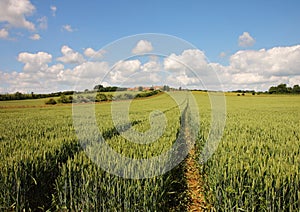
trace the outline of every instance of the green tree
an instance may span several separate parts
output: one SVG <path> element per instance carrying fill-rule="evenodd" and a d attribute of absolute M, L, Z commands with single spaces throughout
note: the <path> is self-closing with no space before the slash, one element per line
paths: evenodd
<path fill-rule="evenodd" d="M 94 88 L 94 90 L 99 91 L 103 89 L 105 87 L 102 85 L 96 85 Z"/>
<path fill-rule="evenodd" d="M 59 99 L 58 102 L 63 103 L 72 103 L 73 97 L 71 96 L 67 97 L 66 95 L 62 94 Z"/>
<path fill-rule="evenodd" d="M 96 96 L 96 101 L 95 99 L 96 102 L 107 101 L 108 99 L 106 95 L 101 93 L 98 93 Z"/>
<path fill-rule="evenodd" d="M 52 98 L 48 99 L 45 103 L 46 104 L 50 104 L 53 105 L 58 103 Z"/>
<path fill-rule="evenodd" d="M 300 94 L 300 86 L 298 85 L 294 85 L 292 91 L 292 93 L 295 93 Z"/>
<path fill-rule="evenodd" d="M 169 91 L 170 89 L 171 88 L 167 85 L 164 85 L 163 87 L 163 91 Z"/>

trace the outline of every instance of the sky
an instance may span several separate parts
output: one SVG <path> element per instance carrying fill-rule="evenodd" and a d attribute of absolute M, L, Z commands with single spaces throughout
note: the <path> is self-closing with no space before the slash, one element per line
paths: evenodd
<path fill-rule="evenodd" d="M 69 90 L 92 89 L 95 84 L 123 86 L 154 85 L 168 84 L 175 87 L 180 86 L 191 88 L 227 90 L 247 89 L 261 91 L 267 90 L 271 86 L 285 83 L 291 86 L 300 83 L 300 0 L 246 1 L 227 1 L 205 0 L 175 1 L 163 0 L 141 1 L 136 0 L 124 1 L 107 1 L 27 0 L 0 0 L 0 93 L 25 92 L 43 93 Z"/>

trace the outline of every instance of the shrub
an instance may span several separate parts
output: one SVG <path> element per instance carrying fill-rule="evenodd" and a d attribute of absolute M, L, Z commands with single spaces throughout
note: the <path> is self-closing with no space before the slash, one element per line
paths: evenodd
<path fill-rule="evenodd" d="M 45 102 L 45 104 L 49 104 L 54 105 L 58 103 L 52 98 L 51 98 L 49 99 Z"/>

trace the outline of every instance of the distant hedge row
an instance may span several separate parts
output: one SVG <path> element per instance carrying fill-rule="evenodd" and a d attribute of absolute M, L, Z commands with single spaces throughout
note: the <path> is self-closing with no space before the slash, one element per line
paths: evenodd
<path fill-rule="evenodd" d="M 143 98 L 152 96 L 157 94 L 161 92 L 162 91 L 156 90 L 152 91 L 145 91 L 135 94 L 137 93 L 127 92 L 121 92 L 115 95 L 111 93 L 97 93 L 96 95 L 84 94 L 77 95 L 74 99 L 73 96 L 68 96 L 68 97 L 64 95 L 60 96 L 58 100 L 51 98 L 46 101 L 45 104 L 51 104 L 53 105 L 59 103 L 65 103 L 63 104 L 75 102 L 76 103 L 98 102 L 108 101 L 119 100 L 125 100 L 137 98 Z"/>

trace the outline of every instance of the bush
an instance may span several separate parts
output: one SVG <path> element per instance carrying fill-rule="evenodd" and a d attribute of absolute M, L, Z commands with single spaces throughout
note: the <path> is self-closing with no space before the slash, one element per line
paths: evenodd
<path fill-rule="evenodd" d="M 98 93 L 96 96 L 96 101 L 95 99 L 96 102 L 107 101 L 108 99 L 106 95 L 101 93 Z"/>
<path fill-rule="evenodd" d="M 68 97 L 63 94 L 62 94 L 59 99 L 58 102 L 63 103 L 72 103 L 73 99 L 73 97 L 71 96 Z"/>
<path fill-rule="evenodd" d="M 49 104 L 54 105 L 58 103 L 52 98 L 51 98 L 45 102 L 45 104 Z"/>

